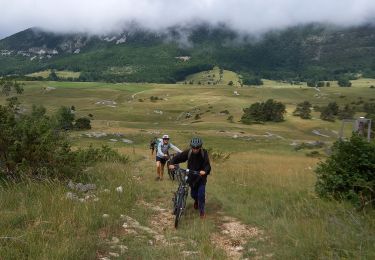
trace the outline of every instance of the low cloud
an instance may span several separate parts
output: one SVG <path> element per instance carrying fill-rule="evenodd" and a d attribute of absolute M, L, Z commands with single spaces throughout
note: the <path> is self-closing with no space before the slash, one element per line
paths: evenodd
<path fill-rule="evenodd" d="M 136 0 L 40 0 L 1 0 L 0 31 L 0 38 L 33 26 L 40 27 L 50 31 L 61 32 L 86 32 L 94 34 L 102 34 L 122 30 L 127 24 L 135 22 L 151 30 L 162 30 L 171 26 L 180 25 L 191 25 L 197 23 L 204 22 L 214 25 L 224 23 L 231 28 L 244 33 L 259 34 L 272 29 L 280 29 L 291 26 L 315 22 L 326 23 L 342 26 L 353 26 L 375 22 L 375 0 L 369 0 L 264 0 Z"/>

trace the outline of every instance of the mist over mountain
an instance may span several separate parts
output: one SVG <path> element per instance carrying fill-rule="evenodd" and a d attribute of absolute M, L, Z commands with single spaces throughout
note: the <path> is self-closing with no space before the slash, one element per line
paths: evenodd
<path fill-rule="evenodd" d="M 135 23 L 146 29 L 154 31 L 162 31 L 177 25 L 187 27 L 203 23 L 209 23 L 212 27 L 224 22 L 230 29 L 241 33 L 259 35 L 274 30 L 313 23 L 323 23 L 344 27 L 357 26 L 374 22 L 375 16 L 375 1 L 369 0 L 317 0 L 313 1 L 299 0 L 235 0 L 231 1 L 217 0 L 112 0 L 103 1 L 83 0 L 78 1 L 74 0 L 55 1 L 43 0 L 3 0 L 1 6 L 2 12 L 0 18 L 0 38 L 4 37 L 33 26 L 42 28 L 46 31 L 64 33 L 88 33 L 97 35 L 120 32 L 130 24 Z"/>

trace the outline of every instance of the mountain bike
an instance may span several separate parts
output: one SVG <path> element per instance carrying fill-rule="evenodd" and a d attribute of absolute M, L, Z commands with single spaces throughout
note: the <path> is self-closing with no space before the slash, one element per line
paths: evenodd
<path fill-rule="evenodd" d="M 190 175 L 196 175 L 200 176 L 198 171 L 194 171 L 187 169 L 183 169 L 178 166 L 176 166 L 175 173 L 176 178 L 179 182 L 179 185 L 177 191 L 176 191 L 173 199 L 172 200 L 174 204 L 173 207 L 173 213 L 175 216 L 175 221 L 174 225 L 177 230 L 178 226 L 178 225 L 183 214 L 185 212 L 187 196 L 188 196 L 189 186 L 188 180 Z"/>

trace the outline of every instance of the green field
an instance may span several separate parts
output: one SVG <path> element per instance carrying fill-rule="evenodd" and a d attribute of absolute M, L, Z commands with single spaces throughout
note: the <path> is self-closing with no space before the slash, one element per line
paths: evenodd
<path fill-rule="evenodd" d="M 80 74 L 80 72 L 66 71 L 56 71 L 56 74 L 58 77 L 63 79 L 70 78 L 76 79 L 79 78 Z M 45 70 L 43 71 L 37 72 L 29 74 L 28 74 L 25 76 L 32 77 L 41 77 L 47 79 L 49 76 L 51 72 L 51 70 Z"/>
<path fill-rule="evenodd" d="M 241 86 L 241 82 L 242 82 L 239 75 L 234 72 L 226 70 L 221 71 L 219 67 L 214 67 L 212 70 L 206 71 L 201 72 L 193 74 L 187 77 L 185 81 L 186 83 L 204 85 L 224 85 L 224 86 L 229 84 L 229 82 L 232 82 L 232 86 L 236 87 Z"/>
<path fill-rule="evenodd" d="M 194 84 L 162 84 L 50 82 L 25 82 L 25 91 L 19 98 L 25 111 L 30 111 L 32 104 L 43 104 L 51 114 L 61 106 L 75 106 L 77 117 L 93 114 L 92 129 L 88 132 L 105 132 L 107 137 L 89 138 L 83 132 L 73 131 L 70 136 L 75 147 L 106 144 L 131 157 L 129 164 L 100 163 L 88 169 L 89 181 L 98 185 L 94 193 L 100 200 L 81 203 L 66 199 L 67 186 L 56 181 L 23 183 L 0 186 L 0 259 L 98 259 L 102 257 L 116 258 L 113 254 L 119 254 L 120 259 L 242 259 L 375 259 L 375 215 L 372 209 L 359 213 L 349 204 L 321 199 L 314 193 L 315 178 L 314 169 L 321 158 L 312 158 L 305 155 L 308 150 L 295 151 L 292 144 L 320 140 L 329 145 L 336 140 L 341 123 L 321 121 L 317 112 L 312 112 L 313 120 L 303 120 L 291 115 L 297 103 L 307 100 L 320 107 L 334 100 L 341 106 L 359 101 L 374 102 L 375 90 L 369 88 L 375 81 L 371 79 L 357 79 L 351 88 L 340 88 L 332 82 L 331 86 L 320 90 L 265 80 L 262 87 L 250 87 L 228 86 L 227 82 L 236 80 L 238 76 L 225 71 L 222 83 L 214 86 L 203 83 L 220 73 L 215 70 L 196 74 L 186 80 L 193 80 Z M 203 222 L 194 211 L 190 199 L 180 229 L 174 230 L 170 212 L 172 194 L 177 184 L 166 179 L 162 182 L 155 182 L 154 160 L 148 149 L 150 138 L 168 133 L 179 148 L 187 148 L 190 137 L 198 135 L 203 137 L 206 146 L 218 152 L 231 153 L 227 161 L 212 160 L 213 170 L 207 185 L 207 217 Z M 239 122 L 244 108 L 255 102 L 264 101 L 270 98 L 285 103 L 287 108 L 286 121 L 279 123 L 245 125 Z M 123 215 L 127 215 L 139 222 L 139 227 L 131 226 Z M 117 136 L 120 132 L 124 138 L 132 140 L 133 144 L 124 143 Z M 116 193 L 115 188 L 121 185 L 125 188 L 123 193 Z M 5 97 L 0 97 L 0 104 L 5 104 Z M 233 122 L 226 120 L 232 114 Z M 130 228 L 122 227 L 125 221 Z M 151 100 L 151 96 L 159 98 L 155 101 Z M 312 132 L 323 133 L 323 137 Z M 318 150 L 324 154 L 326 148 Z M 195 80 L 202 80 L 200 86 Z"/>

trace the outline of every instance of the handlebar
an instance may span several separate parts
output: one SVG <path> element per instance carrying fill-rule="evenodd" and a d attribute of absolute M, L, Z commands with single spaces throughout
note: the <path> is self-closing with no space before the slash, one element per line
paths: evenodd
<path fill-rule="evenodd" d="M 195 175 L 199 175 L 200 177 L 200 171 L 195 171 L 188 169 L 184 169 L 180 167 L 178 166 L 180 165 L 175 165 L 175 170 L 177 171 L 181 171 L 188 175 L 190 174 Z"/>
<path fill-rule="evenodd" d="M 200 179 L 201 177 L 200 172 L 198 171 L 192 171 L 194 170 L 180 168 L 179 165 L 175 165 L 175 168 L 176 176 L 180 183 L 181 182 L 186 182 L 190 174 L 191 175 L 199 176 Z"/>
<path fill-rule="evenodd" d="M 171 154 L 167 154 L 167 156 L 164 156 L 165 159 L 169 161 L 175 156 L 179 153 L 173 153 Z"/>

